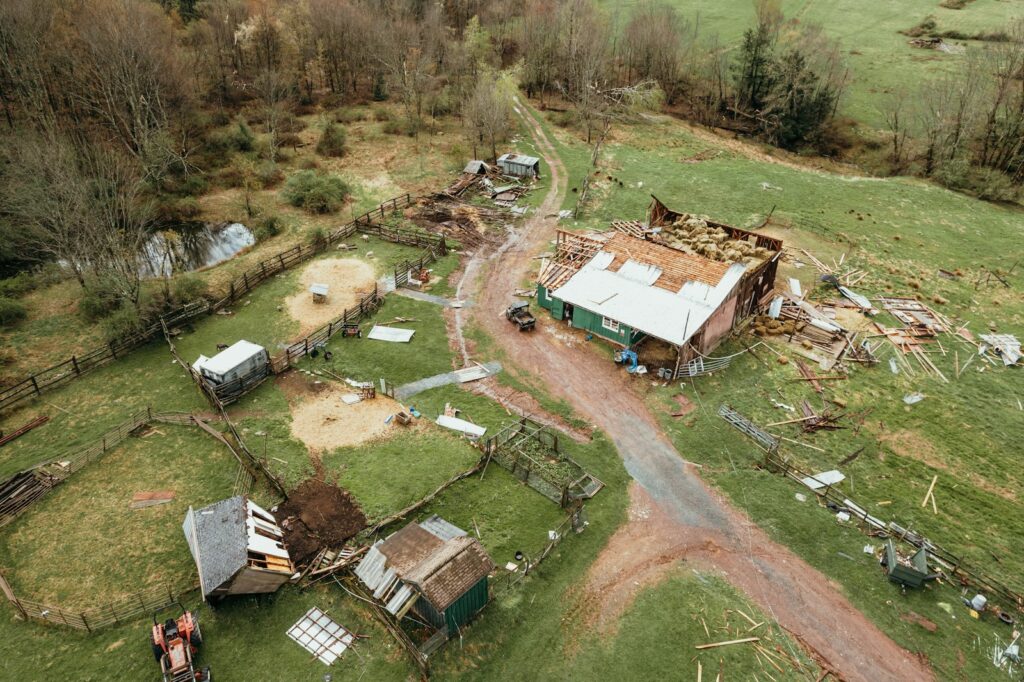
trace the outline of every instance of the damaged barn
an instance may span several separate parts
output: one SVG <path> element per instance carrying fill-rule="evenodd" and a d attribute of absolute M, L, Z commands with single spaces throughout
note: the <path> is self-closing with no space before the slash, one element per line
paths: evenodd
<path fill-rule="evenodd" d="M 663 342 L 674 350 L 674 366 L 661 374 L 678 375 L 681 365 L 706 356 L 772 291 L 782 245 L 781 240 L 670 210 L 654 197 L 648 223 L 615 221 L 610 232 L 580 233 L 558 231 L 554 258 L 542 266 L 537 289 L 538 303 L 557 319 L 632 350 L 651 339 Z"/>

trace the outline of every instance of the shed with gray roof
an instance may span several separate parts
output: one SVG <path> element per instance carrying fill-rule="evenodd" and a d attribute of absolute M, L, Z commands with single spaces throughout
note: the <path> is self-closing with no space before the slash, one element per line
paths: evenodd
<path fill-rule="evenodd" d="M 183 523 L 183 530 L 191 553 L 196 564 L 204 599 L 230 595 L 274 592 L 294 574 L 295 570 L 283 541 L 283 533 L 271 514 L 243 496 L 235 496 L 197 510 L 190 507 Z"/>

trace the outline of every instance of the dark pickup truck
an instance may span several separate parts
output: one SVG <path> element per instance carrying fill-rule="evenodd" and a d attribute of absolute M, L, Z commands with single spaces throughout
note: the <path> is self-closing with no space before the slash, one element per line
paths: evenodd
<path fill-rule="evenodd" d="M 517 325 L 519 332 L 533 330 L 537 321 L 529 309 L 529 302 L 521 301 L 512 304 L 506 309 L 505 316 L 511 322 Z"/>

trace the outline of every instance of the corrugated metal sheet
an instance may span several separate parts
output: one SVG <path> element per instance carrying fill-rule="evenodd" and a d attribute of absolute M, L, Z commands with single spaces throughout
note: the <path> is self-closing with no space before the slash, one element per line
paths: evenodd
<path fill-rule="evenodd" d="M 446 541 L 458 537 L 468 536 L 467 532 L 461 529 L 435 514 L 417 524 L 443 541 Z"/>

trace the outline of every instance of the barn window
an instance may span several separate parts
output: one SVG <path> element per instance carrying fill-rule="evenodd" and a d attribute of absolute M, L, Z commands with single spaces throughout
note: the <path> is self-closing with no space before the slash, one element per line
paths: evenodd
<path fill-rule="evenodd" d="M 619 332 L 619 322 L 610 318 L 606 317 L 602 317 L 602 328 L 615 332 Z"/>

